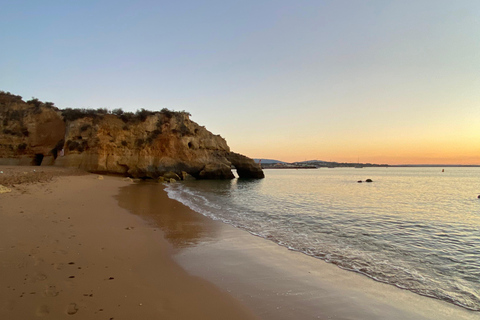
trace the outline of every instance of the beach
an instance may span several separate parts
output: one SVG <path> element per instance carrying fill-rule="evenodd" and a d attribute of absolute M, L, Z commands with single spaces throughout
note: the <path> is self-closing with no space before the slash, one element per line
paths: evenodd
<path fill-rule="evenodd" d="M 25 183 L 9 185 L 10 192 L 0 194 L 0 258 L 2 262 L 0 273 L 0 319 L 31 319 L 41 317 L 48 319 L 65 319 L 73 317 L 84 319 L 254 319 L 257 318 L 236 300 L 205 280 L 190 275 L 172 260 L 170 246 L 159 229 L 150 226 L 136 216 L 119 207 L 114 197 L 120 187 L 133 183 L 118 177 L 99 176 L 91 174 L 73 175 L 56 168 L 22 167 L 0 167 L 4 175 L 17 176 L 49 176 L 41 179 L 30 178 Z M 7 184 L 9 180 L 4 178 L 2 183 Z"/>
<path fill-rule="evenodd" d="M 0 258 L 2 262 L 0 276 L 0 319 L 27 319 L 39 317 L 58 319 L 75 317 L 85 319 L 396 319 L 479 319 L 479 314 L 451 304 L 394 287 L 288 249 L 239 229 L 203 216 L 167 196 L 163 184 L 132 181 L 124 178 L 54 171 L 58 168 L 30 167 L 0 167 L 1 171 L 15 170 L 17 175 L 33 175 L 42 170 L 50 178 L 9 185 L 10 192 L 0 194 Z"/>

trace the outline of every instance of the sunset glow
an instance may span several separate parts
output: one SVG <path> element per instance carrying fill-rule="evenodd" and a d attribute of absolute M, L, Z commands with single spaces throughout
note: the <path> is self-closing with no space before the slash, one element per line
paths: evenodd
<path fill-rule="evenodd" d="M 43 101 L 52 101 L 59 107 L 123 108 L 127 112 L 142 108 L 153 110 L 165 108 L 190 111 L 193 120 L 225 138 L 232 150 L 254 158 L 268 158 L 286 161 L 323 160 L 327 161 L 399 164 L 480 164 L 480 44 L 480 1 L 371 1 L 367 3 L 347 1 L 281 1 L 219 2 L 215 1 L 159 2 L 85 2 L 69 5 L 56 1 L 44 1 L 30 5 L 8 4 L 2 8 L 0 23 L 2 47 L 9 50 L 0 50 L 0 90 L 9 91 L 29 99 L 33 96 Z"/>

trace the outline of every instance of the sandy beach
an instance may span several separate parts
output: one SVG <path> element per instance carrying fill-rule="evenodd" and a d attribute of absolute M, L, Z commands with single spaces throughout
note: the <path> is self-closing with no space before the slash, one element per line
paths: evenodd
<path fill-rule="evenodd" d="M 11 191 L 0 194 L 0 319 L 59 319 L 75 317 L 82 319 L 359 319 L 480 319 L 480 314 L 441 301 L 425 297 L 381 283 L 285 248 L 220 222 L 211 220 L 168 198 L 163 185 L 155 183 L 135 183 L 128 179 L 75 172 L 66 169 L 30 167 L 0 167 L 1 183 Z"/>
<path fill-rule="evenodd" d="M 172 249 L 159 229 L 146 224 L 143 220 L 119 207 L 114 197 L 120 188 L 133 183 L 119 178 L 89 174 L 73 175 L 66 169 L 30 167 L 0 167 L 3 185 L 12 191 L 0 194 L 0 285 L 0 319 L 32 319 L 36 318 L 61 319 L 75 317 L 82 319 L 254 319 L 253 315 L 234 298 L 203 279 L 190 275 L 171 259 Z"/>

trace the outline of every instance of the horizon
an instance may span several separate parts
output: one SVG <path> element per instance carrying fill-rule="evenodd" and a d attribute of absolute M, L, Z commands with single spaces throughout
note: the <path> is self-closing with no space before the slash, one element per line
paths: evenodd
<path fill-rule="evenodd" d="M 480 164 L 448 164 L 442 163 L 444 164 L 421 163 L 414 164 L 404 163 L 394 164 L 382 163 L 360 162 L 354 162 L 334 161 L 336 160 L 329 161 L 317 159 L 303 160 L 289 162 L 287 161 L 276 159 L 268 159 L 264 158 L 252 157 L 255 161 L 260 159 L 270 161 L 277 161 L 290 164 L 294 163 L 311 162 L 316 162 L 314 161 L 329 163 L 340 163 L 338 164 L 347 163 L 351 164 L 353 163 L 378 165 L 399 166 L 424 166 L 429 167 L 427 166 L 436 167 L 441 166 L 452 167 L 459 166 L 457 167 L 470 166 L 480 166 Z"/>
<path fill-rule="evenodd" d="M 126 1 L 85 2 L 68 4 L 60 1 L 48 0 L 40 3 L 15 2 L 3 5 L 0 15 L 0 25 L 5 32 L 0 35 L 0 42 L 5 49 L 0 52 L 0 89 L 22 97 L 54 102 L 58 108 L 120 108 L 131 112 L 141 108 L 156 110 L 164 108 L 192 113 L 191 119 L 225 138 L 233 151 L 250 156 L 296 162 L 311 159 L 340 162 L 389 164 L 480 165 L 480 79 L 477 71 L 479 66 L 480 2 L 467 0 L 455 1 L 372 1 L 361 3 L 346 1 L 300 1 L 274 0 L 237 2 L 207 1 L 200 3 L 189 0 L 181 3 L 140 1 L 133 4 Z"/>

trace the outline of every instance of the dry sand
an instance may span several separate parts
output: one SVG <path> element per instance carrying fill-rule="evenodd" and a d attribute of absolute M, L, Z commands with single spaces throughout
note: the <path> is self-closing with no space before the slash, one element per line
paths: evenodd
<path fill-rule="evenodd" d="M 65 176 L 71 176 L 86 175 L 87 173 L 81 170 L 72 168 L 52 167 L 28 166 L 6 166 L 0 165 L 0 185 L 11 189 L 12 186 L 16 186 L 17 189 L 22 189 L 23 186 L 30 183 L 46 182 L 51 181 L 54 177 Z"/>
<path fill-rule="evenodd" d="M 4 176 L 1 184 L 9 187 L 12 191 L 0 195 L 0 319 L 69 319 L 73 318 L 84 319 L 255 319 L 253 315 L 234 298 L 203 279 L 189 275 L 171 259 L 172 249 L 159 229 L 148 225 L 142 220 L 119 207 L 114 197 L 119 188 L 132 183 L 117 177 L 105 177 L 99 180 L 97 175 L 87 174 L 72 176 L 61 176 L 71 172 L 50 167 L 38 175 L 39 167 L 10 167 L 0 166 Z"/>

